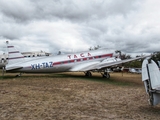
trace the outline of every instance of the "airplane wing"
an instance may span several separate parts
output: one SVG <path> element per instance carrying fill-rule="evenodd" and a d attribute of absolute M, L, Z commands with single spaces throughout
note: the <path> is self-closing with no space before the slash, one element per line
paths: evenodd
<path fill-rule="evenodd" d="M 70 69 L 70 71 L 85 71 L 92 70 L 94 67 L 95 69 L 98 63 L 99 65 L 100 61 L 94 61 L 92 62 L 91 62 L 80 64 Z"/>
<path fill-rule="evenodd" d="M 147 56 L 143 57 L 145 56 L 141 57 L 139 57 L 128 59 L 115 61 L 113 62 L 108 61 L 110 62 L 105 61 L 107 62 L 101 62 L 97 67 L 97 69 L 103 69 L 104 68 L 113 66 L 125 63 L 137 60 L 145 58 Z"/>
<path fill-rule="evenodd" d="M 145 57 L 149 57 L 147 56 L 141 56 L 143 57 L 139 57 L 128 59 L 122 60 L 113 58 L 102 60 L 104 61 L 99 61 L 91 62 L 83 64 L 81 64 L 72 68 L 72 69 L 69 70 L 72 71 L 88 71 L 95 70 L 99 70 L 109 67 L 115 66 L 120 64 L 129 62 L 145 58 Z"/>

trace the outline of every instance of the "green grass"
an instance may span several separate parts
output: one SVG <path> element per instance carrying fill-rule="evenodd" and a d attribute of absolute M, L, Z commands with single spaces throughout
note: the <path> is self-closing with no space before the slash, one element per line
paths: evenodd
<path fill-rule="evenodd" d="M 105 84 L 109 84 L 121 86 L 129 86 L 136 85 L 130 82 L 122 81 L 118 81 L 115 79 L 111 77 L 110 79 L 104 78 L 100 76 L 94 76 L 94 75 L 91 77 L 87 77 L 84 75 L 77 75 L 70 73 L 72 74 L 68 74 L 63 73 L 59 74 L 54 74 L 54 78 L 55 77 L 64 78 L 72 78 L 80 80 L 85 80 L 89 81 L 100 82 Z M 51 76 L 49 77 L 53 77 L 53 76 Z"/>
<path fill-rule="evenodd" d="M 2 74 L 2 73 L 0 70 L 1 77 L 0 75 L 0 80 L 11 80 L 15 78 L 18 79 L 27 79 L 25 78 L 29 79 L 40 78 L 45 78 L 47 81 L 47 78 L 60 78 L 64 79 L 65 78 L 69 78 L 73 80 L 84 80 L 89 81 L 98 82 L 106 84 L 110 84 L 118 86 L 132 86 L 136 85 L 136 83 L 129 81 L 123 80 L 123 77 L 121 77 L 121 80 L 117 80 L 116 76 L 115 78 L 113 73 L 113 76 L 112 74 L 110 79 L 103 78 L 101 75 L 94 75 L 91 77 L 86 77 L 84 74 L 80 73 L 61 73 L 45 74 L 22 74 L 22 76 L 18 77 L 14 77 L 19 73 L 15 73 L 11 74 L 5 73 L 3 77 Z"/>

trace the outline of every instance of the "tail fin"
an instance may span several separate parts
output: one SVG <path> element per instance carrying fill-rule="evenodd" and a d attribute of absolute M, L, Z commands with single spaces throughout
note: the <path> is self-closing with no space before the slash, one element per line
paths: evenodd
<path fill-rule="evenodd" d="M 13 46 L 8 44 L 10 43 L 6 42 L 7 43 L 8 55 L 8 65 L 11 64 L 13 64 L 24 61 L 24 56 Z"/>
<path fill-rule="evenodd" d="M 147 94 L 148 92 L 149 97 L 149 101 L 151 105 L 156 105 L 160 103 L 160 72 L 158 67 L 156 63 L 152 60 L 151 61 L 147 59 L 146 58 L 143 62 L 142 67 L 142 80 L 144 83 Z"/>

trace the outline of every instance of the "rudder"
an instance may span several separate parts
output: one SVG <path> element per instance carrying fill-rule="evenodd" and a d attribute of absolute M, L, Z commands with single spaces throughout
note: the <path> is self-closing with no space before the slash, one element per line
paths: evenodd
<path fill-rule="evenodd" d="M 24 61 L 24 56 L 12 45 L 11 45 L 7 42 L 6 41 L 8 52 L 8 65 L 13 64 Z"/>

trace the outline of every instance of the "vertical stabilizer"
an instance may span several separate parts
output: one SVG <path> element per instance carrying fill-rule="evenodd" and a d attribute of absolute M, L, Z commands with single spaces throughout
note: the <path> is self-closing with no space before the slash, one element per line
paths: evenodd
<path fill-rule="evenodd" d="M 147 94 L 148 92 L 149 97 L 149 101 L 151 105 L 156 105 L 160 103 L 160 72 L 158 67 L 156 63 L 152 60 L 145 59 L 143 62 L 142 67 L 142 80 L 144 83 Z"/>
<path fill-rule="evenodd" d="M 156 63 L 155 63 L 152 59 L 150 64 L 148 64 L 149 72 L 149 74 L 151 82 L 151 85 L 152 89 L 160 89 L 160 72 L 158 67 Z"/>
<path fill-rule="evenodd" d="M 24 61 L 24 56 L 12 45 L 11 45 L 7 42 L 6 41 L 8 52 L 8 65 L 13 64 Z"/>

